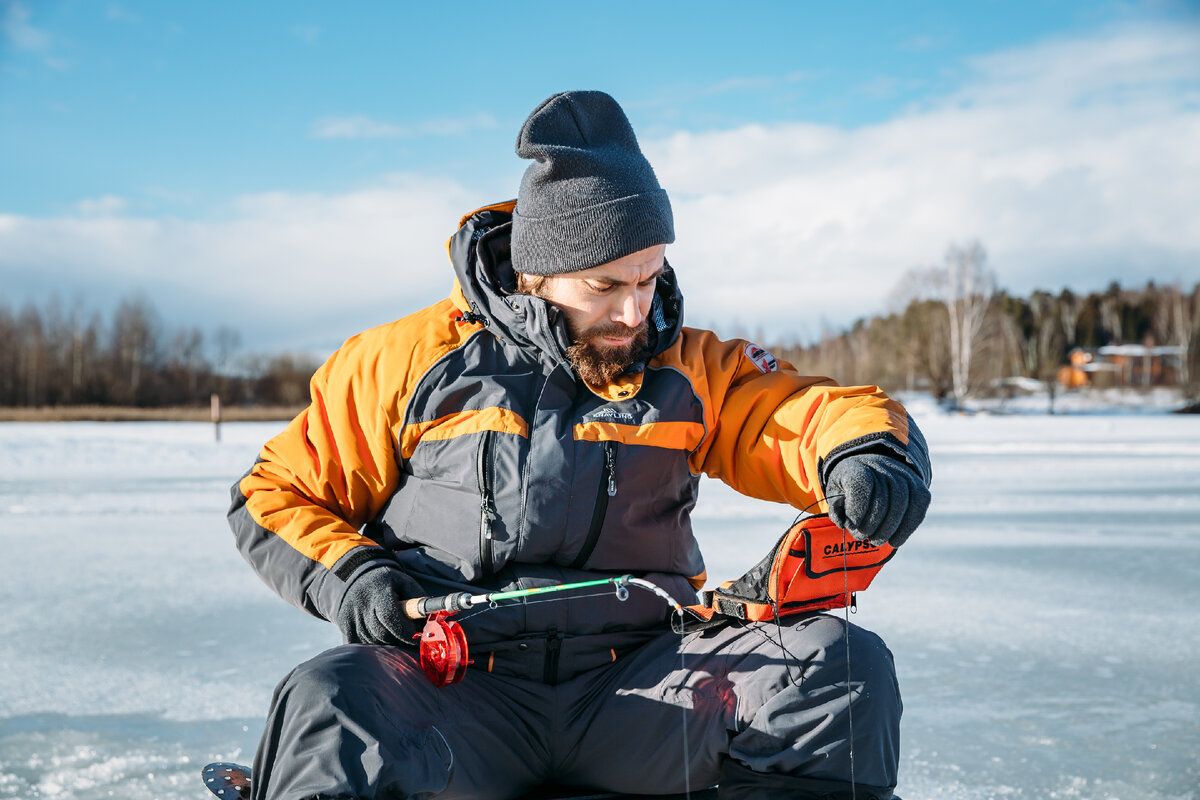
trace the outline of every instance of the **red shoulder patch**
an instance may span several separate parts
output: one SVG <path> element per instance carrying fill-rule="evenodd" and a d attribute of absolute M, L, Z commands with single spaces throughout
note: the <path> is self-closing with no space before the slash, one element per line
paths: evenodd
<path fill-rule="evenodd" d="M 747 343 L 744 352 L 747 358 L 764 374 L 774 372 L 780 368 L 777 359 L 770 352 L 758 345 L 753 343 Z"/>

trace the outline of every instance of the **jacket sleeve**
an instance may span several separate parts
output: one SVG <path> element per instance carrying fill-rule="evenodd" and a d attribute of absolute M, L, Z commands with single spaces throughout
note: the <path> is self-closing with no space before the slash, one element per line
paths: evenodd
<path fill-rule="evenodd" d="M 693 470 L 722 480 L 743 494 L 808 510 L 823 500 L 822 480 L 834 463 L 847 455 L 865 450 L 881 451 L 907 462 L 928 484 L 932 478 L 924 439 L 902 406 L 874 386 L 840 386 L 826 378 L 800 376 L 791 365 L 766 357 L 750 358 L 755 346 L 739 340 L 721 341 L 712 333 L 687 330 L 679 352 L 685 371 L 691 375 L 696 390 L 705 407 L 705 436 L 690 458 Z"/>
<path fill-rule="evenodd" d="M 392 562 L 388 553 L 358 530 L 381 511 L 400 480 L 396 433 L 400 425 L 395 403 L 381 403 L 381 359 L 356 336 L 328 360 L 310 381 L 311 404 L 281 432 L 264 446 L 255 465 L 232 487 L 232 504 L 228 517 L 240 552 L 261 578 L 281 597 L 317 617 L 334 621 L 347 585 L 363 571 Z"/>

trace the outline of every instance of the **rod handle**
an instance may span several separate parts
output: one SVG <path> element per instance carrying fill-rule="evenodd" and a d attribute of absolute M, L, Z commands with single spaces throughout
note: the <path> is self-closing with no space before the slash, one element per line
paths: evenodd
<path fill-rule="evenodd" d="M 470 607 L 471 594 L 467 592 L 460 592 L 438 597 L 422 597 L 406 600 L 403 607 L 404 614 L 411 619 L 418 620 L 440 611 L 456 612 Z"/>

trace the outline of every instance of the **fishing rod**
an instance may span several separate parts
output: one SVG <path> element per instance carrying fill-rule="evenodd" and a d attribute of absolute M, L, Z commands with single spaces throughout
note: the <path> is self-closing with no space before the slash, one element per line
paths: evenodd
<path fill-rule="evenodd" d="M 493 592 L 474 595 L 468 592 L 454 593 L 439 597 L 421 597 L 407 600 L 404 605 L 404 614 L 414 620 L 424 618 L 439 612 L 453 613 L 481 605 L 493 606 L 504 600 L 518 599 L 536 595 L 556 593 L 572 590 L 613 584 L 617 599 L 623 602 L 628 598 L 628 586 L 635 586 L 652 592 L 664 599 L 675 611 L 681 611 L 682 607 L 672 596 L 651 582 L 627 574 L 622 576 L 564 584 L 558 584 L 519 590 Z"/>
<path fill-rule="evenodd" d="M 419 637 L 419 654 L 421 667 L 432 683 L 440 688 L 460 682 L 465 676 L 467 667 L 471 664 L 466 636 L 460 625 L 449 617 L 455 613 L 479 606 L 498 607 L 501 602 L 588 588 L 611 585 L 618 600 L 622 602 L 628 599 L 630 586 L 648 591 L 664 599 L 674 612 L 682 616 L 683 608 L 669 593 L 651 582 L 631 575 L 623 575 L 615 577 L 563 584 L 557 584 L 526 589 L 475 594 L 459 592 L 437 597 L 426 596 L 407 600 L 403 607 L 404 614 L 414 620 L 426 619 L 426 623 Z"/>

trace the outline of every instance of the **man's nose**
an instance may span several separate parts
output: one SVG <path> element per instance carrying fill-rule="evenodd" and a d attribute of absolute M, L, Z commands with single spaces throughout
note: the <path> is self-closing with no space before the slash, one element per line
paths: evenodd
<path fill-rule="evenodd" d="M 630 328 L 635 328 L 640 326 L 646 315 L 642 308 L 637 291 L 632 291 L 623 294 L 612 316 L 613 321 L 621 323 Z"/>

